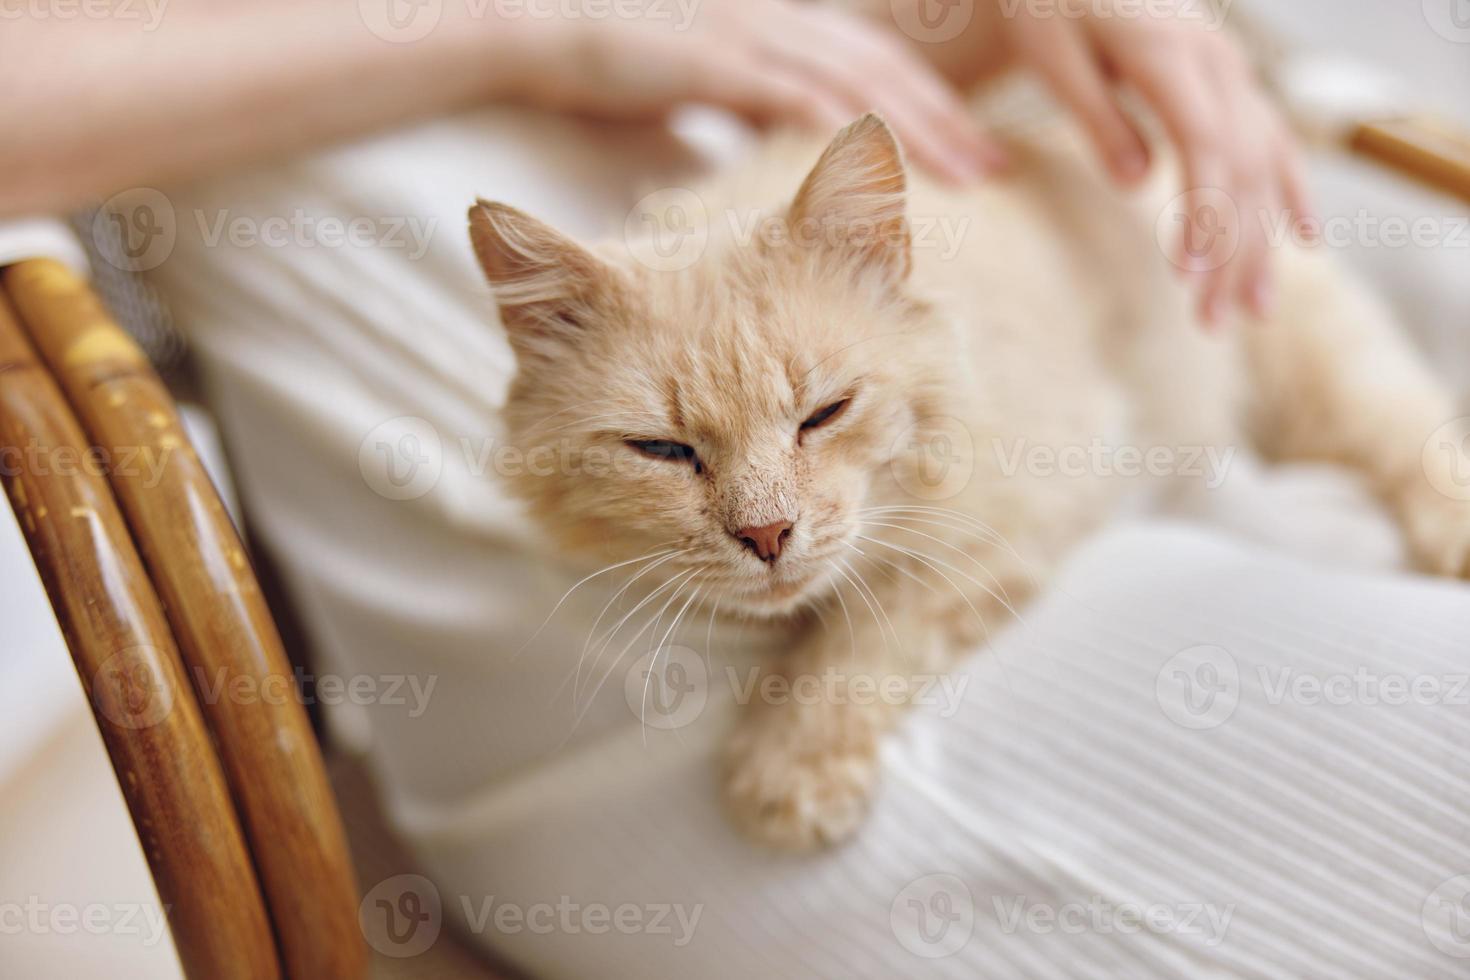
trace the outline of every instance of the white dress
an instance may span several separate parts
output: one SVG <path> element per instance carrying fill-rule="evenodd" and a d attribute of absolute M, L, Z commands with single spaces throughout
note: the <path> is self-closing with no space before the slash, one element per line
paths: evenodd
<path fill-rule="evenodd" d="M 690 163 L 674 144 L 649 131 L 610 129 L 501 110 L 444 121 L 254 174 L 165 189 L 178 239 L 150 272 L 194 342 L 252 522 L 285 571 L 316 647 L 334 737 L 367 753 L 397 828 L 415 846 L 429 876 L 365 883 L 364 928 L 389 955 L 411 955 L 452 927 L 541 977 L 1111 977 L 1244 976 L 1467 977 L 1470 967 L 1470 590 L 1411 577 L 1326 571 L 1175 523 L 1115 529 L 1083 550 L 1024 617 L 967 660 L 890 741 L 883 788 L 869 823 L 849 846 L 803 858 L 766 855 L 734 836 L 718 809 L 715 755 L 743 677 L 769 636 L 696 623 L 673 638 L 682 650 L 649 680 L 635 663 L 648 644 L 572 680 L 592 621 L 621 581 L 588 582 L 534 633 L 575 578 L 538 558 L 535 535 L 494 483 L 496 416 L 513 363 L 467 245 L 463 214 L 475 195 L 509 201 L 576 235 L 615 230 L 639 194 Z M 1382 533 L 1382 524 L 1309 495 L 1297 516 L 1327 539 Z"/>

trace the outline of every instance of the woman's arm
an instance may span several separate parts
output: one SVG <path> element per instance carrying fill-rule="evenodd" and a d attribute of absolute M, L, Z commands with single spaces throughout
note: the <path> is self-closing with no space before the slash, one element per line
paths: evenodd
<path fill-rule="evenodd" d="M 166 5 L 156 27 L 145 30 L 146 20 L 40 19 L 28 16 L 6 23 L 0 39 L 0 133 L 0 213 L 56 211 L 93 196 L 141 183 L 175 179 L 249 161 L 511 93 L 537 35 L 526 24 L 481 18 L 451 22 L 464 5 L 445 5 L 444 23 L 415 43 L 391 43 L 373 34 L 360 18 L 357 3 L 314 3 L 267 0 L 240 3 L 188 1 Z"/>
<path fill-rule="evenodd" d="M 492 101 L 516 101 L 570 111 L 623 116 L 654 116 L 687 101 L 725 106 L 757 122 L 806 123 L 834 129 L 869 108 L 882 107 L 921 163 L 955 180 L 977 175 L 991 157 L 954 95 L 921 59 L 876 26 L 836 11 L 777 0 L 711 0 L 651 3 L 634 16 L 532 16 L 530 11 L 563 10 L 567 2 L 452 0 L 442 3 L 431 30 L 394 32 L 382 11 L 433 15 L 407 0 L 182 0 L 157 5 L 160 18 L 151 24 L 146 4 L 136 0 L 108 19 L 23 14 L 0 25 L 0 214 L 55 212 L 122 188 L 213 172 L 418 118 Z M 597 10 L 630 10 L 621 2 L 600 4 Z"/>

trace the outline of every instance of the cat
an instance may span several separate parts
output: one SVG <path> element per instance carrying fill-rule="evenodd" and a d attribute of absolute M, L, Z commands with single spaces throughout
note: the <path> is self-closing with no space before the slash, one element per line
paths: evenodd
<path fill-rule="evenodd" d="M 1354 468 L 1400 521 L 1409 550 L 1428 571 L 1464 577 L 1470 552 L 1470 505 L 1438 490 L 1465 460 L 1424 453 L 1428 436 L 1454 414 L 1452 404 L 1385 313 L 1317 250 L 1282 247 L 1274 256 L 1280 302 L 1271 320 L 1208 333 L 1194 323 L 1188 287 L 1166 259 L 1155 223 L 1169 183 L 1131 199 L 1115 192 L 1065 125 L 1018 140 L 1012 174 L 968 190 L 941 187 L 907 172 L 898 143 L 881 119 L 867 114 L 822 147 L 799 137 L 774 138 L 751 160 L 695 189 L 708 215 L 757 215 L 760 221 L 710 219 L 702 251 L 683 268 L 659 269 L 631 258 L 627 241 L 589 250 L 512 207 L 480 200 L 470 210 L 470 235 L 519 365 L 503 413 L 510 444 L 605 463 L 521 471 L 510 486 L 563 550 L 622 561 L 663 555 L 652 581 L 678 594 L 697 582 L 699 599 L 725 612 L 779 619 L 789 631 L 789 649 L 766 669 L 790 679 L 837 676 L 822 697 L 745 704 L 724 757 L 723 794 L 736 823 L 758 842 L 795 851 L 843 841 L 861 825 L 878 781 L 878 742 L 902 710 L 904 699 L 845 696 L 859 684 L 898 683 L 939 672 L 1021 604 L 1076 542 L 1108 519 L 1128 481 L 1106 467 L 1042 465 L 1072 447 L 1133 447 L 1179 461 L 1204 447 L 1257 446 L 1267 457 L 1333 461 Z M 951 253 L 915 231 L 949 221 Z"/>

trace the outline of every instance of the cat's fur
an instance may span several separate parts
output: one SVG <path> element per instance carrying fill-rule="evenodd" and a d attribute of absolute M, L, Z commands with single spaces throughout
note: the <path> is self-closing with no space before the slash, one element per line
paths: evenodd
<path fill-rule="evenodd" d="M 1018 147 L 1014 175 L 961 193 L 907 178 L 895 139 L 870 115 L 838 134 L 791 198 L 817 147 L 777 139 L 755 160 L 697 190 L 710 216 L 708 246 L 692 268 L 658 272 L 630 259 L 624 244 L 588 251 L 511 207 L 481 202 L 471 209 L 471 234 L 520 364 L 505 411 L 509 439 L 524 451 L 550 445 L 554 460 L 575 460 L 595 447 L 605 464 L 594 477 L 573 464 L 522 474 L 512 487 L 561 545 L 611 561 L 688 548 L 649 576 L 731 611 L 788 618 L 791 648 L 770 671 L 882 681 L 939 671 L 1025 596 L 1074 542 L 1106 518 L 1124 481 L 1103 472 L 1061 474 L 1007 463 L 1005 447 L 1202 447 L 1256 446 L 1270 456 L 1330 460 L 1355 468 L 1401 521 L 1411 550 L 1428 570 L 1464 576 L 1470 551 L 1470 506 L 1436 492 L 1420 458 L 1427 436 L 1453 415 L 1451 404 L 1381 309 L 1318 256 L 1286 247 L 1273 255 L 1281 301 L 1271 321 L 1210 335 L 1195 325 L 1188 291 L 1161 252 L 1154 227 L 1160 201 L 1125 200 L 1065 132 Z M 877 743 L 897 709 L 838 695 L 746 706 L 728 752 L 725 791 L 734 816 L 758 840 L 795 849 L 843 839 L 859 825 L 877 778 Z M 763 563 L 734 532 L 784 519 L 795 525 L 779 560 Z M 906 215 L 963 231 L 957 255 L 909 238 Z M 700 462 L 646 458 L 624 440 L 672 440 L 695 448 Z M 754 205 L 795 235 L 736 242 Z M 823 427 L 800 429 L 812 412 L 848 397 L 848 406 Z"/>

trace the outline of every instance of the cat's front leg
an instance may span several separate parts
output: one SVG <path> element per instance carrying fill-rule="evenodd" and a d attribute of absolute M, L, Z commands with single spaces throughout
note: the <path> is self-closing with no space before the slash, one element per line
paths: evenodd
<path fill-rule="evenodd" d="M 878 786 L 880 737 L 891 727 L 924 677 L 920 672 L 942 662 L 944 639 L 920 603 L 909 603 L 881 588 L 860 596 L 858 586 L 844 583 L 841 603 L 833 602 L 822 623 L 814 623 L 791 652 L 770 667 L 760 683 L 752 688 L 727 749 L 723 791 L 733 819 L 747 835 L 764 844 L 786 850 L 806 850 L 839 842 L 851 836 L 863 822 Z"/>

